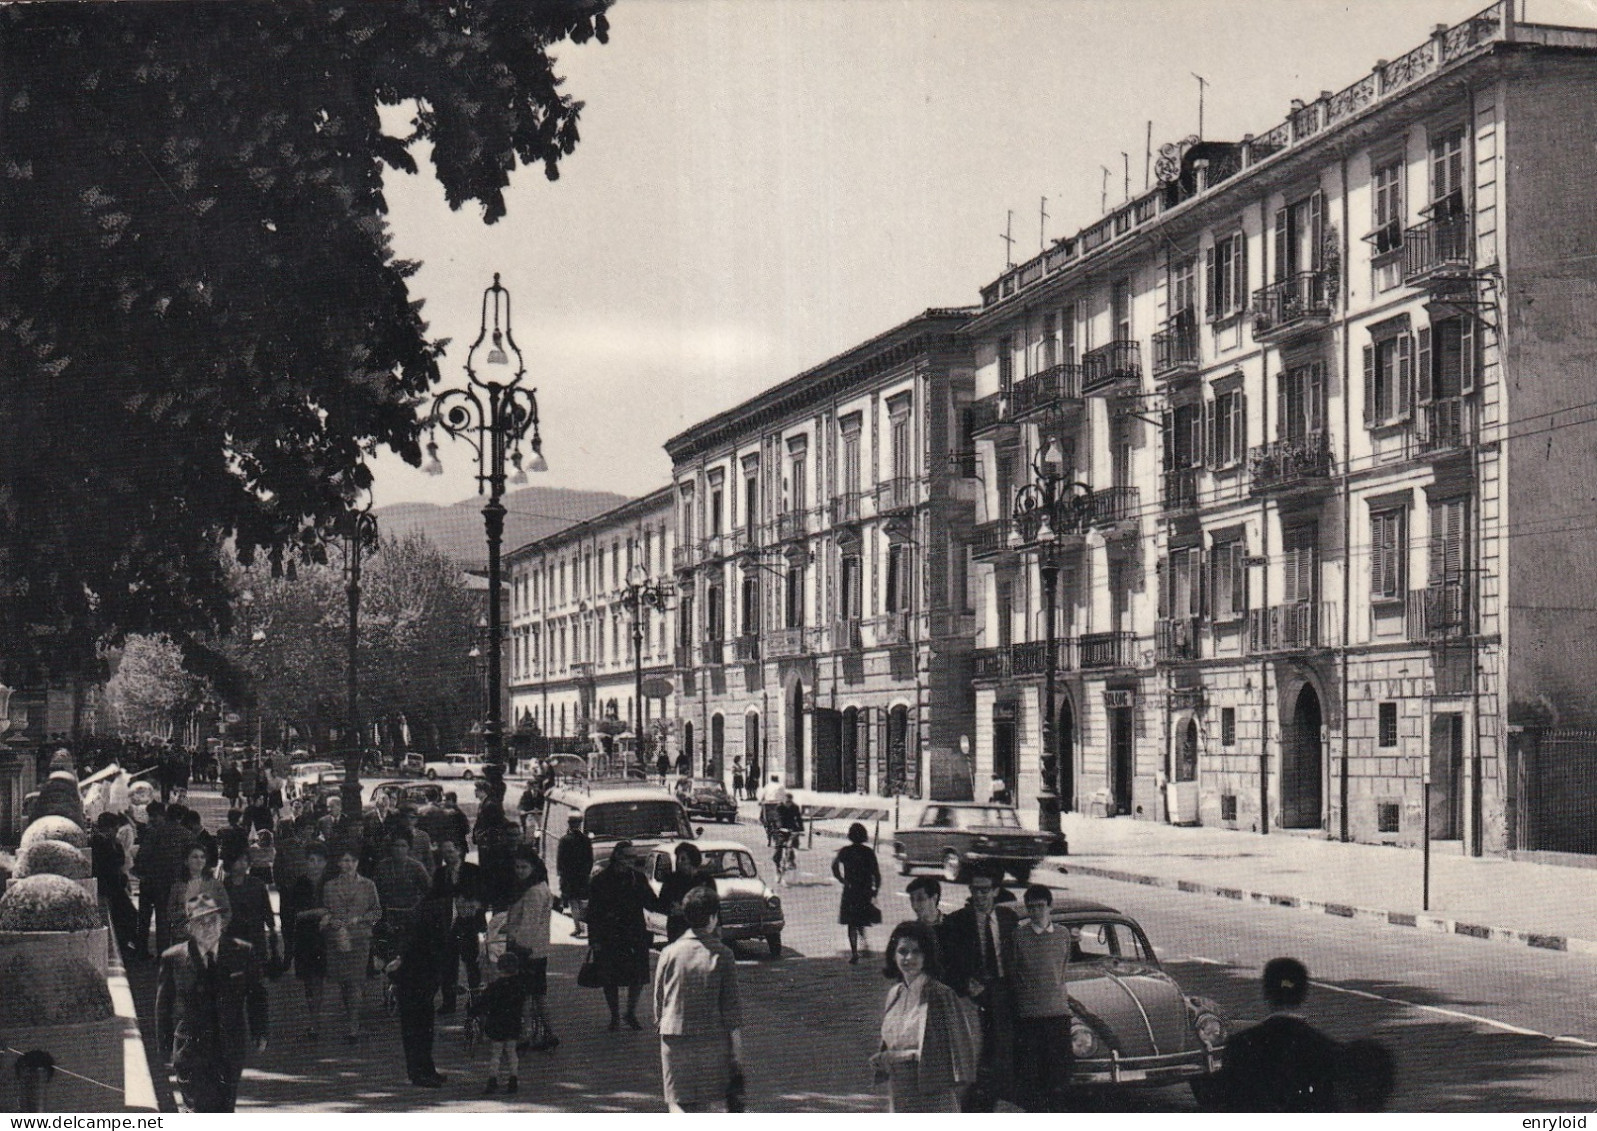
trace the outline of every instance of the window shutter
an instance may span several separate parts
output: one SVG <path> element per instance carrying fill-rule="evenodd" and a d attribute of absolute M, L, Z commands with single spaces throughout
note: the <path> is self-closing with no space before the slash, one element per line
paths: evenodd
<path fill-rule="evenodd" d="M 1192 553 L 1193 557 L 1191 611 L 1195 618 L 1207 618 L 1209 614 L 1210 578 L 1211 560 L 1199 549 L 1194 549 Z"/>
<path fill-rule="evenodd" d="M 1235 250 L 1232 260 L 1234 281 L 1233 300 L 1233 310 L 1240 312 L 1248 307 L 1249 297 L 1247 288 L 1249 278 L 1247 260 L 1247 250 L 1248 244 L 1245 232 L 1239 232 L 1233 237 Z"/>
<path fill-rule="evenodd" d="M 1415 368 L 1417 387 L 1416 401 L 1420 403 L 1426 403 L 1433 399 L 1434 377 L 1434 364 L 1432 358 L 1432 330 L 1430 326 L 1423 326 L 1418 328 L 1416 336 L 1416 351 Z"/>
<path fill-rule="evenodd" d="M 1376 423 L 1378 417 L 1375 392 L 1375 348 L 1371 343 L 1363 346 L 1364 392 L 1364 419 L 1367 427 Z"/>
<path fill-rule="evenodd" d="M 1161 559 L 1156 564 L 1158 615 L 1159 619 L 1169 619 L 1171 603 L 1169 588 L 1169 570 L 1167 560 Z"/>
<path fill-rule="evenodd" d="M 1389 595 L 1386 583 L 1387 571 L 1388 567 L 1386 537 L 1387 515 L 1377 514 L 1371 517 L 1370 593 L 1374 599 Z"/>
<path fill-rule="evenodd" d="M 1279 282 L 1288 278 L 1291 273 L 1291 248 L 1288 210 L 1284 208 L 1276 211 L 1274 229 L 1274 251 L 1275 281 Z"/>
<path fill-rule="evenodd" d="M 1460 382 L 1462 395 L 1468 395 L 1474 392 L 1477 384 L 1478 347 L 1478 323 L 1474 317 L 1466 313 L 1462 318 L 1460 349 Z"/>
<path fill-rule="evenodd" d="M 1241 461 L 1246 458 L 1248 443 L 1248 421 L 1246 392 L 1240 390 L 1235 394 L 1234 431 L 1232 454 L 1233 461 Z"/>
<path fill-rule="evenodd" d="M 1213 320 L 1219 317 L 1220 313 L 1216 288 L 1215 251 L 1214 245 L 1205 250 L 1204 283 L 1205 308 L 1209 319 Z"/>
<path fill-rule="evenodd" d="M 1324 195 L 1322 191 L 1316 191 L 1310 198 L 1310 221 L 1312 241 L 1312 270 L 1319 271 L 1324 269 L 1324 227 L 1323 223 L 1324 203 Z"/>
<path fill-rule="evenodd" d="M 1405 419 L 1410 415 L 1413 398 L 1414 370 L 1413 360 L 1414 342 L 1412 335 L 1404 334 L 1397 339 L 1398 366 L 1397 383 L 1394 400 L 1396 419 Z"/>
<path fill-rule="evenodd" d="M 1162 414 L 1162 435 L 1163 439 L 1162 452 L 1163 468 L 1167 473 L 1175 468 L 1175 431 L 1173 414 L 1167 411 Z"/>
<path fill-rule="evenodd" d="M 1191 464 L 1195 467 L 1204 467 L 1211 466 L 1211 454 L 1214 449 L 1211 439 L 1212 420 L 1214 415 L 1212 402 L 1202 402 L 1192 416 L 1194 433 Z"/>
<path fill-rule="evenodd" d="M 1241 617 L 1248 608 L 1248 577 L 1249 571 L 1245 563 L 1245 542 L 1238 540 L 1230 545 L 1232 599 L 1232 613 L 1234 617 Z"/>

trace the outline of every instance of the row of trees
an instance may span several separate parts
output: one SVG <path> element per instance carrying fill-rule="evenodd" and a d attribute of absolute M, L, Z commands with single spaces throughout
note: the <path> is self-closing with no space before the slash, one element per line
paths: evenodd
<path fill-rule="evenodd" d="M 16 4 L 0 8 L 0 414 L 0 679 L 15 685 L 96 676 L 96 657 L 130 633 L 168 636 L 196 675 L 236 683 L 206 640 L 228 636 L 236 587 L 232 562 L 263 563 L 274 577 L 287 561 L 322 562 L 339 515 L 369 482 L 366 459 L 382 446 L 420 463 L 418 407 L 436 379 L 443 341 L 432 338 L 408 282 L 418 266 L 392 253 L 383 175 L 417 172 L 416 146 L 422 146 L 452 208 L 475 202 L 488 224 L 502 217 L 511 173 L 522 164 L 541 165 L 551 180 L 577 143 L 581 104 L 562 91 L 551 50 L 605 36 L 607 0 L 421 0 L 335 5 L 306 0 L 238 0 L 223 4 Z M 286 691 L 285 709 L 321 719 L 327 707 Z M 390 134 L 384 124 L 383 106 L 408 109 L 409 127 Z"/>
<path fill-rule="evenodd" d="M 233 591 L 241 598 L 231 634 L 206 644 L 242 677 L 228 694 L 185 669 L 182 649 L 166 636 L 133 636 L 126 641 L 107 689 L 106 702 L 121 729 L 135 733 L 171 733 L 199 712 L 246 708 L 271 742 L 291 727 L 301 744 L 328 751 L 346 724 L 347 599 L 344 575 L 335 565 L 311 564 L 288 576 L 273 577 L 269 568 L 236 569 L 232 577 Z M 384 539 L 363 572 L 358 658 L 361 717 L 380 730 L 385 750 L 458 748 L 483 711 L 482 674 L 471 650 L 480 646 L 478 597 L 462 585 L 459 568 L 421 535 Z"/>

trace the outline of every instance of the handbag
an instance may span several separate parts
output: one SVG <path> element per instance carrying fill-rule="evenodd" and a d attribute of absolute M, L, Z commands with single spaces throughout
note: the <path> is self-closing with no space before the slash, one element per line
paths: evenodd
<path fill-rule="evenodd" d="M 869 924 L 874 925 L 880 924 L 883 920 L 883 916 L 879 907 L 873 900 L 869 903 L 867 915 Z"/>
<path fill-rule="evenodd" d="M 603 984 L 598 964 L 597 947 L 590 946 L 587 950 L 582 963 L 577 974 L 577 984 L 584 988 L 600 988 Z"/>

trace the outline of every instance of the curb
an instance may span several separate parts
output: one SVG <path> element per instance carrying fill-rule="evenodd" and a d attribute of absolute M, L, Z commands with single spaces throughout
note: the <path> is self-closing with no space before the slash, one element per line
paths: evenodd
<path fill-rule="evenodd" d="M 1063 873 L 1083 875 L 1175 891 L 1228 899 L 1239 902 L 1292 908 L 1317 913 L 1487 941 L 1554 951 L 1597 955 L 1597 941 L 1517 929 L 1476 924 L 1438 916 L 1355 906 L 1341 903 L 1220 886 L 1208 883 L 1143 874 L 1082 863 L 1073 857 L 1068 867 L 1057 863 L 1050 866 Z"/>

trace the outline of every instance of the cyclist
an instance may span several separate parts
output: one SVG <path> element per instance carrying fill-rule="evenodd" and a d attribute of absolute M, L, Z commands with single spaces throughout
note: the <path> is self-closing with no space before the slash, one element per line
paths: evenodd
<path fill-rule="evenodd" d="M 769 845 L 776 846 L 778 842 L 777 835 L 780 827 L 776 817 L 776 809 L 783 803 L 789 800 L 789 793 L 782 784 L 779 775 L 773 774 L 768 785 L 761 787 L 758 793 L 762 823 L 767 832 Z"/>
<path fill-rule="evenodd" d="M 789 796 L 784 796 L 773 810 L 773 841 L 775 845 L 774 862 L 779 877 L 783 876 L 789 869 L 796 868 L 796 853 L 800 836 L 803 830 L 803 815 L 799 805 Z"/>

